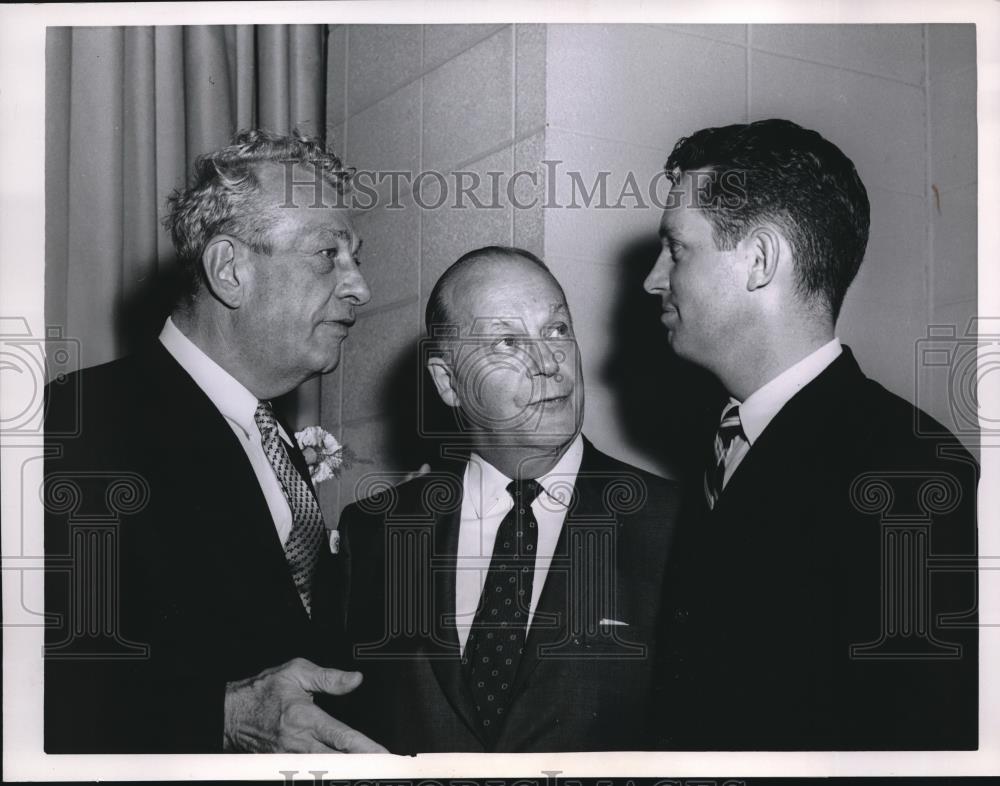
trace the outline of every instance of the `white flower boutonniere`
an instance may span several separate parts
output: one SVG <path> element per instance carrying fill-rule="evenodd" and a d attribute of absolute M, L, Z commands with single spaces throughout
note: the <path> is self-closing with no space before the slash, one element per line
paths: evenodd
<path fill-rule="evenodd" d="M 296 440 L 308 467 L 312 482 L 317 485 L 334 477 L 339 477 L 343 470 L 349 468 L 355 462 L 361 463 L 347 447 L 340 444 L 334 436 L 320 426 L 311 426 L 295 433 Z"/>

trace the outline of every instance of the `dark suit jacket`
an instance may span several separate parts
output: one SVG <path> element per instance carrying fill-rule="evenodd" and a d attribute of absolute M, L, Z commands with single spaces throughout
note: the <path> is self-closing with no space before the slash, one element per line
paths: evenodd
<path fill-rule="evenodd" d="M 345 557 L 345 621 L 364 683 L 350 699 L 345 719 L 396 753 L 456 751 L 556 751 L 641 749 L 650 745 L 655 643 L 666 560 L 679 502 L 677 485 L 605 456 L 587 441 L 572 501 L 527 639 L 505 725 L 495 746 L 489 749 L 478 731 L 472 700 L 462 676 L 454 617 L 457 552 L 464 461 L 346 507 L 340 520 L 341 548 Z M 598 624 L 603 620 L 627 622 L 627 627 Z"/>
<path fill-rule="evenodd" d="M 138 354 L 82 372 L 68 383 L 52 383 L 47 390 L 46 529 L 46 587 L 45 748 L 47 752 L 209 752 L 222 750 L 224 685 L 300 656 L 325 664 L 334 658 L 333 645 L 342 639 L 330 626 L 335 617 L 321 606 L 329 592 L 320 591 L 311 622 L 295 590 L 269 510 L 243 448 L 218 410 L 158 342 Z M 330 578 L 332 557 L 326 549 L 316 578 L 321 589 Z M 292 453 L 301 473 L 306 469 L 296 448 Z"/>
<path fill-rule="evenodd" d="M 689 494 L 690 512 L 677 536 L 669 573 L 669 623 L 664 632 L 669 664 L 661 700 L 666 722 L 663 746 L 678 749 L 974 749 L 977 745 L 977 662 L 975 558 L 977 464 L 956 439 L 918 436 L 944 430 L 924 414 L 863 375 L 849 349 L 788 402 L 759 437 L 732 476 L 711 513 L 701 494 Z M 710 410 L 703 444 L 709 447 L 722 405 Z"/>

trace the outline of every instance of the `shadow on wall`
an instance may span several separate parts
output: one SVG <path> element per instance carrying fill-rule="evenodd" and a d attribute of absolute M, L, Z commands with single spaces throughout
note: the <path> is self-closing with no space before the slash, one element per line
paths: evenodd
<path fill-rule="evenodd" d="M 379 410 L 385 413 L 387 432 L 384 445 L 387 452 L 378 459 L 382 467 L 391 471 L 413 471 L 426 462 L 433 468 L 440 466 L 443 448 L 447 441 L 441 435 L 455 433 L 458 427 L 454 411 L 440 400 L 424 364 L 421 338 L 408 344 L 399 354 L 390 368 L 380 390 Z"/>
<path fill-rule="evenodd" d="M 184 289 L 184 281 L 177 264 L 172 257 L 150 275 L 134 284 L 128 295 L 122 297 L 113 316 L 116 341 L 121 350 L 120 355 L 132 353 L 157 337 L 166 319 L 179 301 Z"/>
<path fill-rule="evenodd" d="M 677 357 L 669 347 L 667 333 L 660 320 L 661 308 L 659 299 L 645 292 L 642 285 L 661 250 L 660 240 L 652 236 L 636 239 L 624 247 L 616 263 L 621 272 L 612 319 L 611 351 L 599 372 L 601 381 L 611 392 L 616 403 L 618 421 L 630 448 L 644 455 L 656 466 L 664 467 L 673 477 L 686 478 L 703 472 L 706 452 L 702 425 L 715 419 L 725 398 L 720 384 L 706 371 Z M 614 445 L 606 448 L 614 453 Z"/>
<path fill-rule="evenodd" d="M 157 338 L 166 319 L 180 301 L 186 286 L 185 278 L 175 260 L 171 257 L 154 273 L 136 284 L 128 296 L 121 299 L 114 317 L 116 339 L 121 350 L 120 355 L 133 353 Z M 274 405 L 281 416 L 289 423 L 295 423 L 298 403 L 296 392 L 294 391 L 275 400 Z"/>

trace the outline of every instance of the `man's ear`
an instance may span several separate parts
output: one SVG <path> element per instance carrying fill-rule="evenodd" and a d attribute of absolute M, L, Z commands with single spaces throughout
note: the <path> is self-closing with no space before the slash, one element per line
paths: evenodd
<path fill-rule="evenodd" d="M 749 257 L 749 267 L 747 277 L 747 291 L 753 291 L 768 285 L 773 279 L 778 269 L 778 265 L 786 262 L 783 258 L 783 246 L 779 233 L 772 227 L 768 225 L 763 225 L 752 230 L 745 240 Z"/>
<path fill-rule="evenodd" d="M 245 299 L 248 270 L 241 260 L 245 255 L 245 249 L 240 242 L 226 235 L 212 237 L 204 251 L 201 260 L 208 287 L 216 298 L 229 307 L 234 309 L 239 307 Z"/>
<path fill-rule="evenodd" d="M 455 387 L 452 369 L 444 359 L 439 357 L 430 357 L 427 362 L 427 367 L 439 395 L 443 402 L 450 407 L 460 407 L 461 403 L 458 393 Z"/>

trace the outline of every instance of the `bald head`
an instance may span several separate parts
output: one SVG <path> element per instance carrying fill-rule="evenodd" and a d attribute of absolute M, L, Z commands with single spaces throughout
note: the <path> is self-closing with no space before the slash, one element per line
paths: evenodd
<path fill-rule="evenodd" d="M 498 286 L 529 286 L 531 279 L 544 276 L 557 290 L 563 303 L 565 298 L 562 288 L 543 261 L 530 252 L 516 247 L 488 246 L 465 253 L 441 275 L 430 294 L 425 314 L 425 323 L 428 334 L 433 335 L 437 329 L 465 322 L 460 311 L 468 311 L 460 306 L 467 301 L 468 293 L 483 290 L 489 291 Z M 495 315 L 473 314 L 473 318 Z"/>

